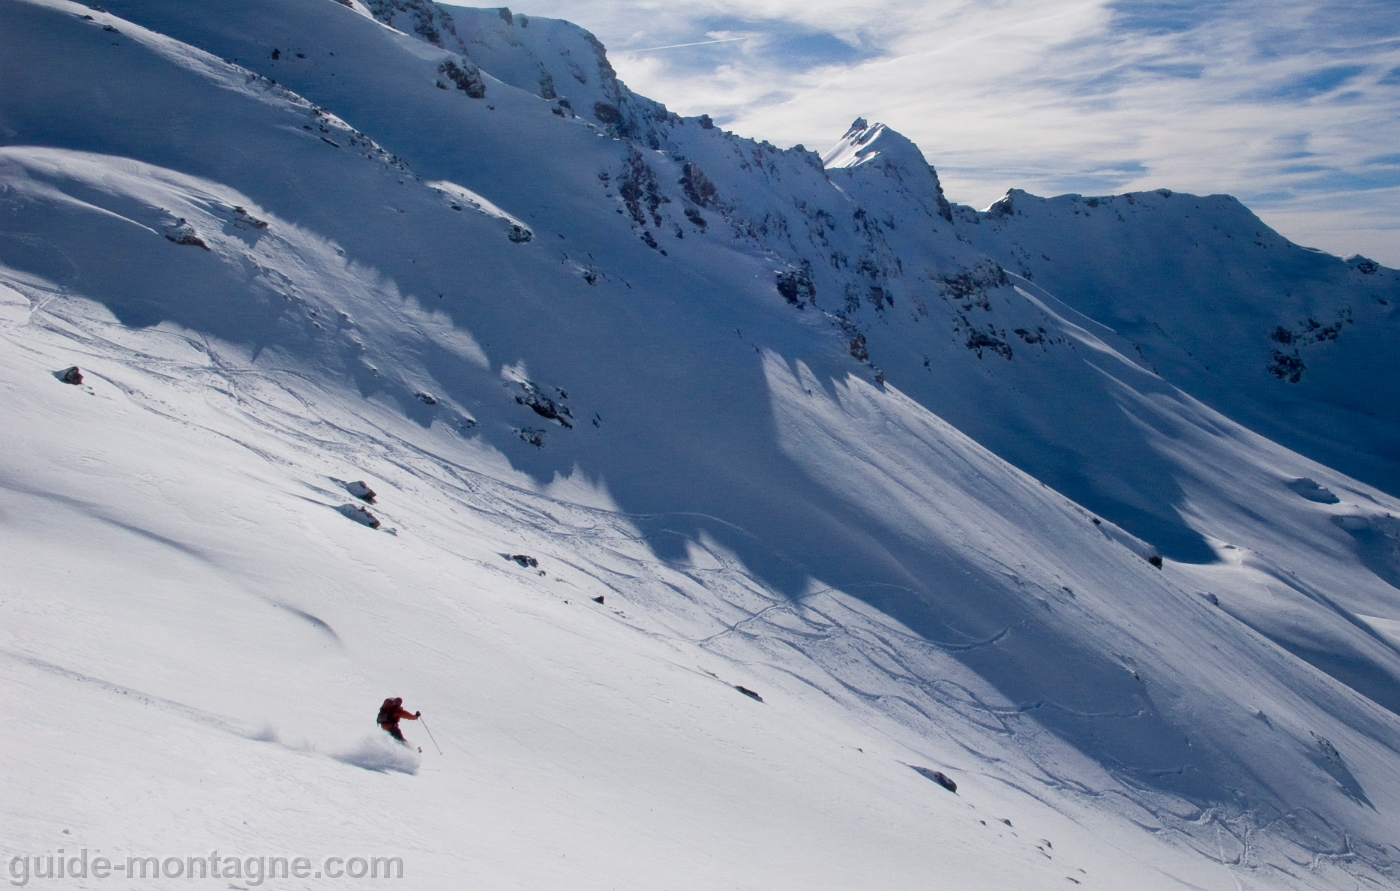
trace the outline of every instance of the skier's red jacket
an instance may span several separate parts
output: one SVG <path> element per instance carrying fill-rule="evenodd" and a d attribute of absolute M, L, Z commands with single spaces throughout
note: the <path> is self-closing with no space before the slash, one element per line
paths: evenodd
<path fill-rule="evenodd" d="M 378 723 L 383 727 L 396 726 L 401 719 L 417 720 L 421 713 L 411 713 L 402 708 L 402 698 L 389 698 L 384 701 L 378 714 Z"/>

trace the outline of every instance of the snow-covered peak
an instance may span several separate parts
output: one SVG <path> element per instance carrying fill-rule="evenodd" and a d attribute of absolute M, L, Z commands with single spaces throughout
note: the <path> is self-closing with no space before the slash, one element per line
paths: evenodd
<path fill-rule="evenodd" d="M 917 163 L 928 166 L 917 146 L 905 137 L 881 123 L 869 124 L 865 118 L 857 118 L 837 143 L 821 157 L 826 168 L 848 168 L 867 163 L 883 155 L 886 163 L 917 158 Z"/>
<path fill-rule="evenodd" d="M 844 170 L 851 174 L 858 169 L 877 170 L 902 183 L 922 199 L 930 199 L 938 215 L 951 220 L 951 212 L 935 170 L 927 161 L 918 146 L 898 132 L 881 123 L 869 124 L 865 118 L 857 118 L 838 142 L 822 156 L 822 163 L 828 171 Z"/>

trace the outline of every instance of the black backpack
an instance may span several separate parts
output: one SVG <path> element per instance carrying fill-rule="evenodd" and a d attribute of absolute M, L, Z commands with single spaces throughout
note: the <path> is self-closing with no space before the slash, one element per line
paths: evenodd
<path fill-rule="evenodd" d="M 385 701 L 378 712 L 377 723 L 381 725 L 396 723 L 395 715 L 399 707 L 399 702 L 391 699 Z"/>

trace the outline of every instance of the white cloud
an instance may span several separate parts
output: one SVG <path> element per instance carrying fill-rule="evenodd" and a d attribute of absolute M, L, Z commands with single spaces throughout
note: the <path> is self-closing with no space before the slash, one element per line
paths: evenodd
<path fill-rule="evenodd" d="M 570 19 L 592 30 L 611 48 L 614 65 L 628 85 L 684 114 L 708 113 L 729 129 L 777 143 L 826 148 L 857 115 L 884 122 L 914 139 L 939 170 L 951 199 L 983 207 L 1013 185 L 1043 194 L 1113 192 L 1163 187 L 1189 192 L 1235 194 L 1290 238 L 1344 255 L 1358 251 L 1400 267 L 1400 5 L 1390 0 L 1237 0 L 1158 2 L 1147 0 L 950 0 L 946 2 L 768 0 L 748 2 L 544 0 L 528 11 Z M 746 40 L 630 53 L 617 51 L 736 37 Z"/>

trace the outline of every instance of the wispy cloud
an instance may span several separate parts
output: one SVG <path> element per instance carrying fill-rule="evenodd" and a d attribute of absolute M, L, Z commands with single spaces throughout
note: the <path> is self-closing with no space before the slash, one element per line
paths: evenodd
<path fill-rule="evenodd" d="M 1013 186 L 1040 192 L 1111 192 L 1164 186 L 1185 191 L 1234 193 L 1291 238 L 1343 254 L 1360 251 L 1400 267 L 1400 10 L 1395 0 L 879 0 L 858 4 L 828 0 L 616 0 L 542 0 L 530 12 L 567 18 L 592 30 L 613 50 L 668 46 L 667 52 L 614 53 L 614 65 L 630 86 L 686 114 L 708 113 L 729 129 L 778 143 L 825 147 L 858 115 L 883 121 L 914 139 L 940 171 L 951 199 L 982 206 Z"/>

